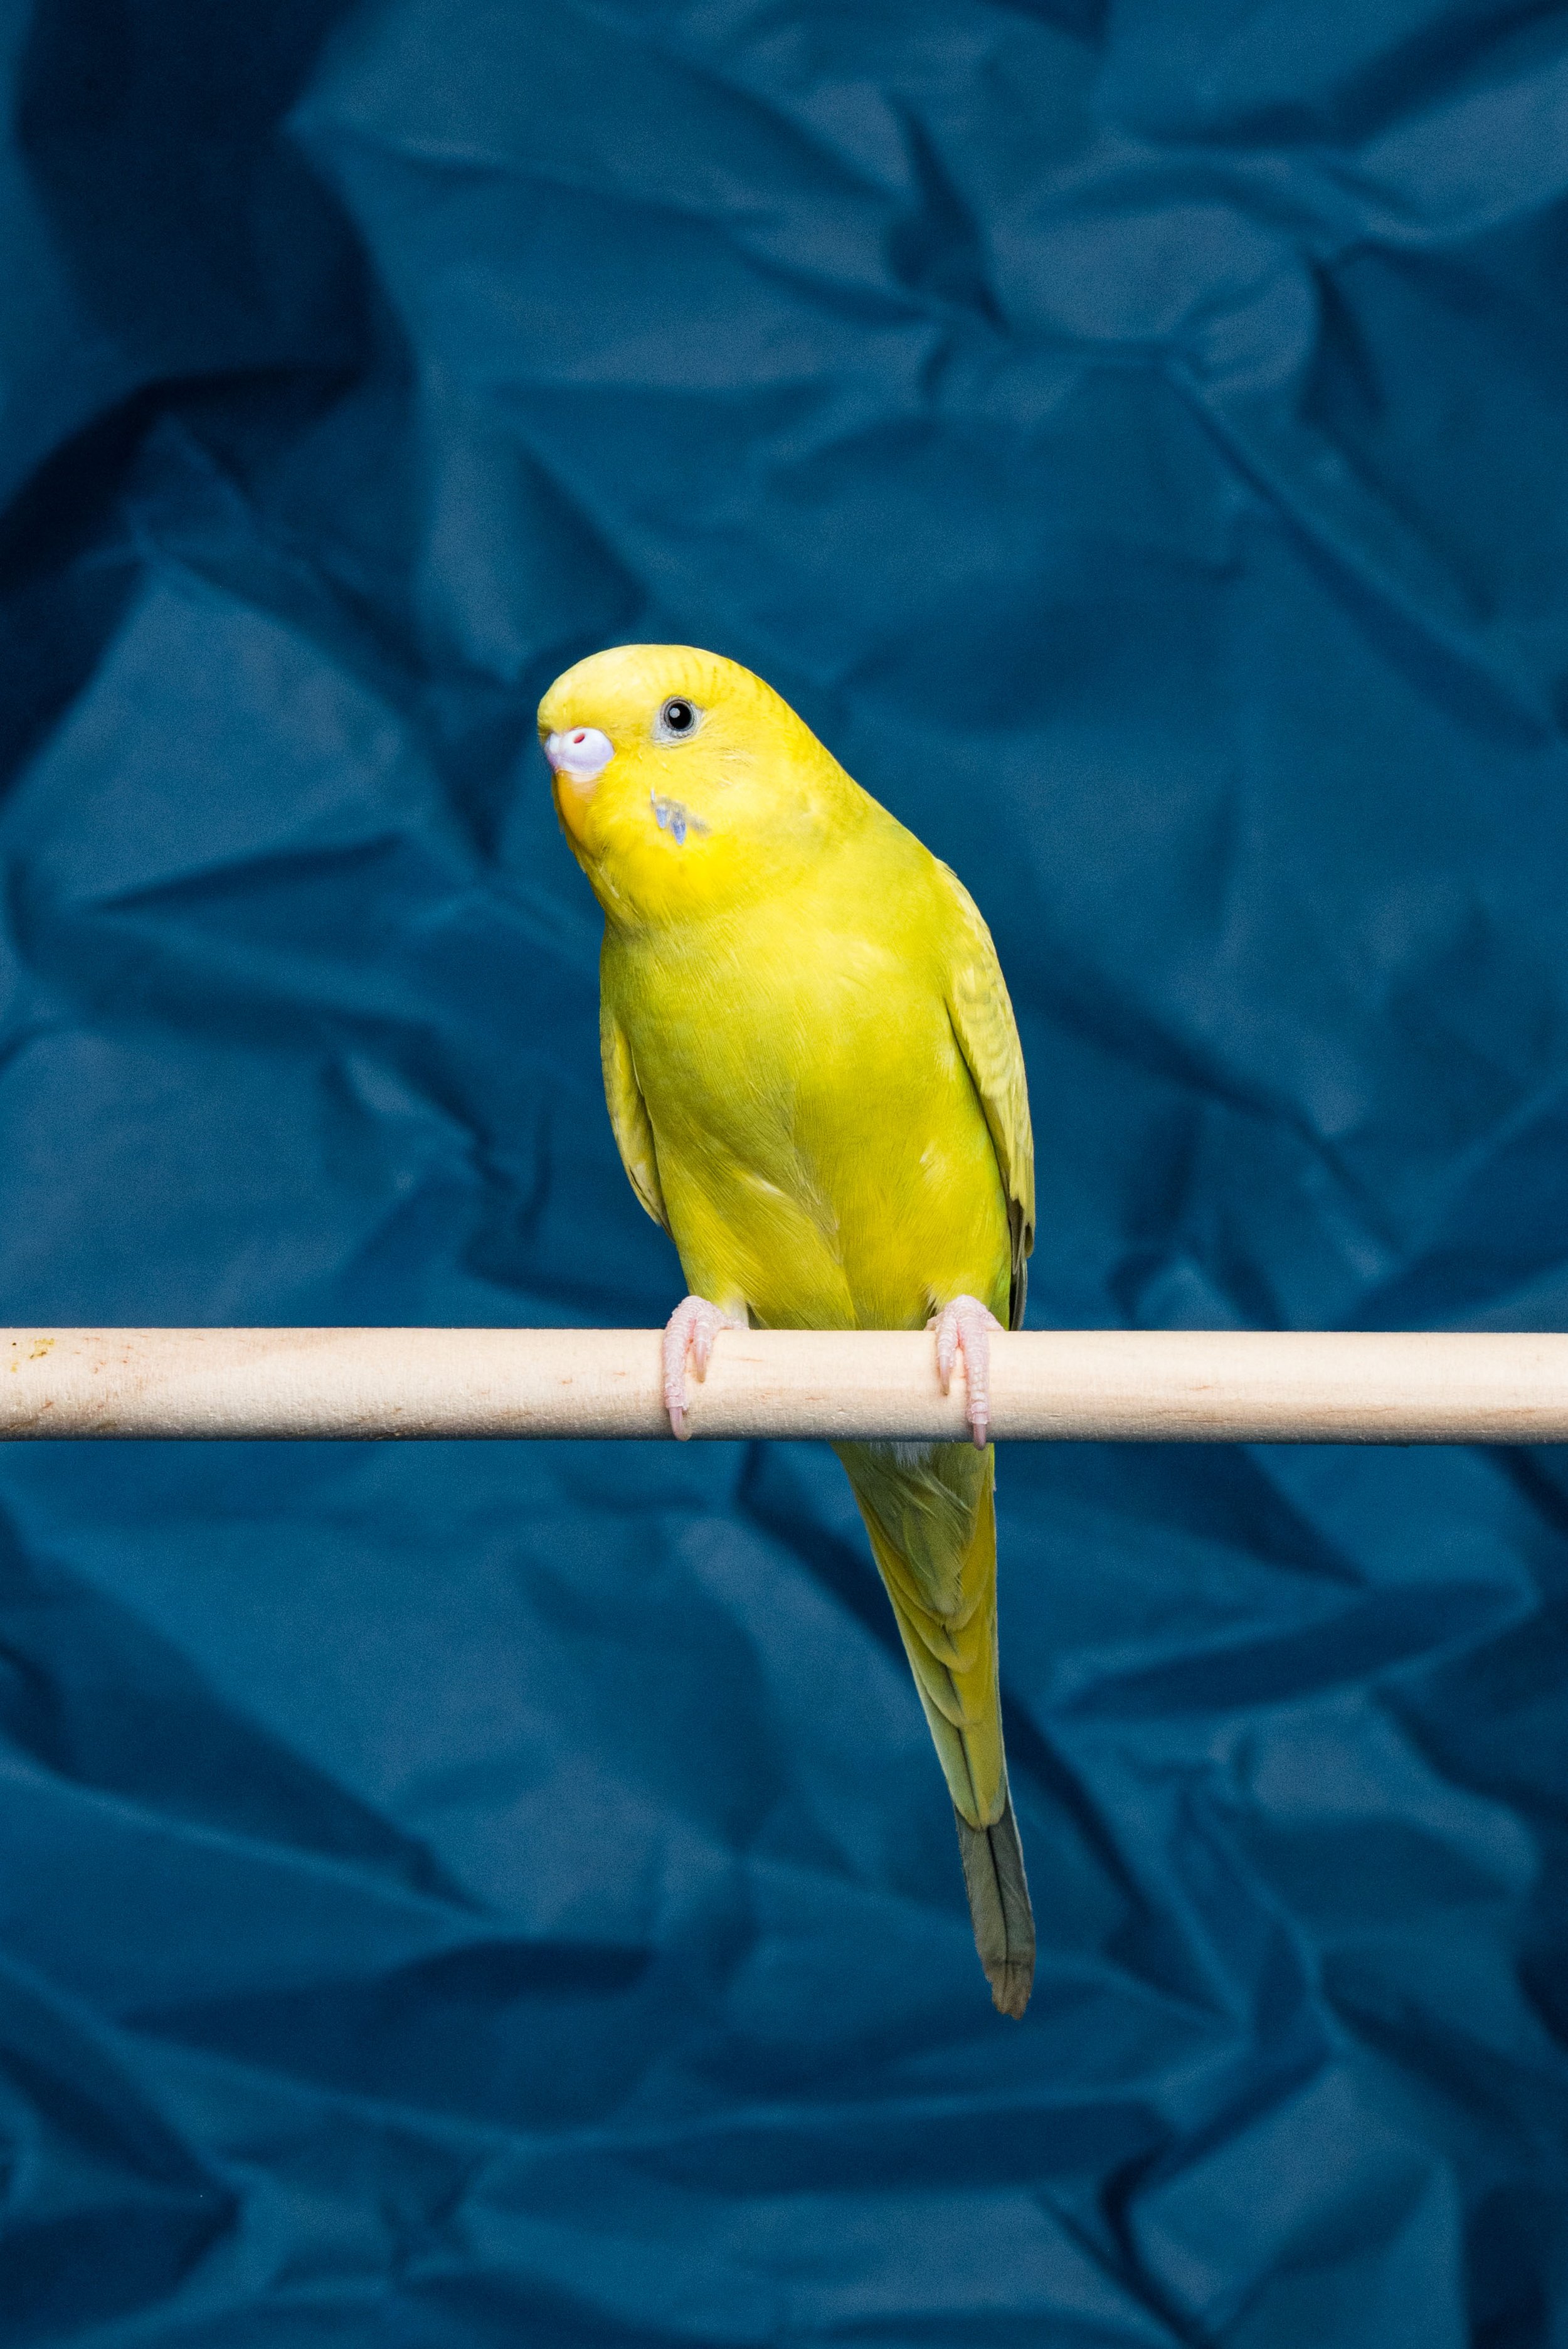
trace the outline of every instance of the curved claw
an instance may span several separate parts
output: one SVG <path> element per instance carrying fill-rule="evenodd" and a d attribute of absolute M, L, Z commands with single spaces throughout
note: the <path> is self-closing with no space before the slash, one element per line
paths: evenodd
<path fill-rule="evenodd" d="M 665 1326 L 663 1340 L 664 1400 L 676 1440 L 686 1441 L 690 1433 L 686 1423 L 686 1379 L 688 1358 L 698 1381 L 705 1378 L 717 1331 L 746 1326 L 707 1300 L 690 1294 L 677 1307 Z"/>
<path fill-rule="evenodd" d="M 926 1326 L 935 1331 L 938 1373 L 943 1393 L 947 1394 L 959 1355 L 964 1359 L 966 1388 L 966 1413 L 975 1448 L 984 1450 L 989 1440 L 989 1334 L 1003 1326 L 975 1297 L 963 1295 L 948 1303 Z"/>

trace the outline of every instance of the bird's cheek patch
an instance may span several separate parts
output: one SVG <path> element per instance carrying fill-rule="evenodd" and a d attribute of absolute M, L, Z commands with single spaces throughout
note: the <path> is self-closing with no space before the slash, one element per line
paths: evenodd
<path fill-rule="evenodd" d="M 650 792 L 650 802 L 656 824 L 672 834 L 677 845 L 684 846 L 688 833 L 696 835 L 706 834 L 710 827 L 690 813 L 683 802 Z"/>

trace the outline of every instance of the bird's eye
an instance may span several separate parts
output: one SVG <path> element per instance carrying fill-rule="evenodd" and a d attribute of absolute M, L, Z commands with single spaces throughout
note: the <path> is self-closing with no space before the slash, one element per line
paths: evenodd
<path fill-rule="evenodd" d="M 662 730 L 673 735 L 683 735 L 690 731 L 696 721 L 696 713 L 692 704 L 684 698 L 673 698 L 665 702 L 660 712 Z"/>

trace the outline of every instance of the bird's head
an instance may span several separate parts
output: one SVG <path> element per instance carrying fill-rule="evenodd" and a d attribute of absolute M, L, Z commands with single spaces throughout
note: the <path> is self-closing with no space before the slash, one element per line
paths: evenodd
<path fill-rule="evenodd" d="M 719 909 L 779 885 L 806 866 L 862 795 L 786 702 L 753 673 L 719 656 L 681 646 L 626 646 L 594 654 L 560 676 L 539 706 L 539 728 L 562 829 L 608 915 L 634 925 Z"/>

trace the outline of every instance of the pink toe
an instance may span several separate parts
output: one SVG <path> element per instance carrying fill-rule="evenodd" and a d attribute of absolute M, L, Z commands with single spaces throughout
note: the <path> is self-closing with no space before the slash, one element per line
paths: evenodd
<path fill-rule="evenodd" d="M 960 1351 L 964 1356 L 966 1391 L 966 1414 L 976 1448 L 984 1449 L 989 1439 L 989 1334 L 1001 1325 L 977 1299 L 965 1295 L 951 1301 L 929 1325 L 936 1330 L 938 1371 L 944 1392 L 949 1392 L 952 1372 Z"/>
<path fill-rule="evenodd" d="M 686 1440 L 690 1433 L 686 1423 L 687 1365 L 699 1381 L 704 1378 L 710 1362 L 714 1340 L 719 1330 L 741 1326 L 707 1300 L 691 1294 L 676 1309 L 665 1327 L 663 1342 L 664 1400 L 676 1440 Z"/>

